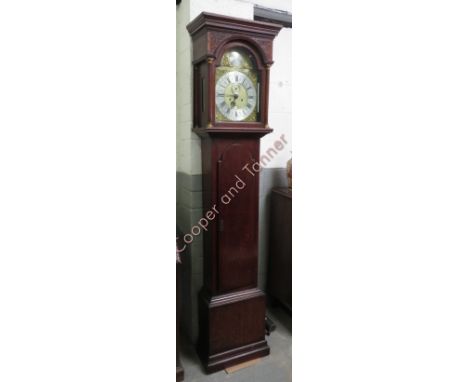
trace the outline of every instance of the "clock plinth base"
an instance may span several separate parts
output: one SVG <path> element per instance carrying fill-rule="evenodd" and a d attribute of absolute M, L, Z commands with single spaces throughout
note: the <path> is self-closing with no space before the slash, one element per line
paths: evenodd
<path fill-rule="evenodd" d="M 203 361 L 205 370 L 208 373 L 212 373 L 252 360 L 267 356 L 270 354 L 270 349 L 265 339 L 258 343 L 230 350 L 230 351 L 214 355 L 208 357 L 208 359 Z M 202 355 L 198 354 L 200 358 Z"/>
<path fill-rule="evenodd" d="M 256 288 L 217 296 L 209 296 L 203 292 L 200 293 L 199 300 L 200 328 L 198 347 L 198 354 L 207 372 L 212 373 L 243 362 L 268 355 L 270 350 L 265 338 L 265 323 L 266 301 L 264 293 Z"/>

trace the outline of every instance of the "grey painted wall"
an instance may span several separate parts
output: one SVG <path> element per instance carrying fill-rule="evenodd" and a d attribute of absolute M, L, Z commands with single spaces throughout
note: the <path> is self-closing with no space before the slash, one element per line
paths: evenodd
<path fill-rule="evenodd" d="M 197 294 L 202 285 L 203 271 L 203 237 L 200 235 L 195 237 L 193 242 L 189 245 L 181 255 L 182 263 L 182 310 L 181 325 L 182 329 L 190 339 L 195 342 L 198 334 L 198 317 Z M 202 216 L 202 177 L 200 174 L 192 175 L 181 172 L 177 172 L 176 183 L 176 221 L 181 236 L 190 232 L 192 228 L 199 220 Z"/>
<path fill-rule="evenodd" d="M 198 314 L 197 295 L 202 286 L 203 274 L 203 239 L 200 235 L 195 237 L 193 243 L 189 245 L 182 255 L 182 317 L 181 321 L 182 329 L 194 343 L 198 335 Z M 260 173 L 259 220 L 259 269 L 258 273 L 259 287 L 265 291 L 267 277 L 269 214 L 270 193 L 273 187 L 287 187 L 286 168 L 263 168 Z M 203 215 L 202 204 L 202 192 L 201 175 L 191 175 L 181 172 L 177 172 L 177 203 L 176 207 L 177 225 L 182 234 L 188 233 Z"/>

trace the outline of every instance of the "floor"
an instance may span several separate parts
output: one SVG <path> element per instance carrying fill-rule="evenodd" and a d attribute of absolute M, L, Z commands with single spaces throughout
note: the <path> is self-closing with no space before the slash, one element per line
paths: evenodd
<path fill-rule="evenodd" d="M 232 374 L 227 374 L 224 370 L 208 375 L 204 373 L 200 364 L 193 345 L 186 341 L 182 341 L 181 346 L 181 360 L 185 373 L 185 382 L 219 382 L 223 381 L 238 382 L 288 382 L 292 381 L 292 366 L 291 362 L 292 344 L 292 337 L 291 314 L 287 312 L 281 307 L 268 308 L 268 316 L 273 320 L 276 325 L 276 330 L 266 337 L 270 347 L 270 355 L 261 359 L 257 364 L 238 371 Z"/>

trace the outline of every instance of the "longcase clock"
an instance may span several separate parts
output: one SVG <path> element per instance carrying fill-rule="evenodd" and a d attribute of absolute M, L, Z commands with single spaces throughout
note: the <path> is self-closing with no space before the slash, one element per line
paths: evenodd
<path fill-rule="evenodd" d="M 265 338 L 265 324 L 266 302 L 264 293 L 258 288 L 257 278 L 258 264 L 258 219 L 259 175 L 246 170 L 252 165 L 258 164 L 260 138 L 272 131 L 268 124 L 269 69 L 272 64 L 273 39 L 279 33 L 281 25 L 234 18 L 207 13 L 202 13 L 186 27 L 192 37 L 193 49 L 194 111 L 193 129 L 202 139 L 203 203 L 204 210 L 210 222 L 204 235 L 204 283 L 199 295 L 199 330 L 198 353 L 207 371 L 212 372 L 252 359 L 268 355 L 269 348 Z"/>

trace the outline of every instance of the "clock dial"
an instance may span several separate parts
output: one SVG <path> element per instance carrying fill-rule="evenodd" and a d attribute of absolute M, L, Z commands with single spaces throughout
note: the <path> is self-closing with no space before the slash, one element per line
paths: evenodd
<path fill-rule="evenodd" d="M 233 121 L 243 121 L 252 114 L 256 106 L 257 94 L 256 90 L 251 80 L 244 73 L 237 71 L 231 71 L 226 73 L 218 79 L 215 90 L 216 96 L 216 104 L 219 112 L 227 119 Z"/>
<path fill-rule="evenodd" d="M 229 50 L 224 53 L 216 70 L 215 96 L 216 112 L 216 120 L 221 121 L 244 122 L 257 122 L 259 117 L 258 87 L 258 73 L 254 64 L 253 57 L 246 51 L 242 49 Z"/>

